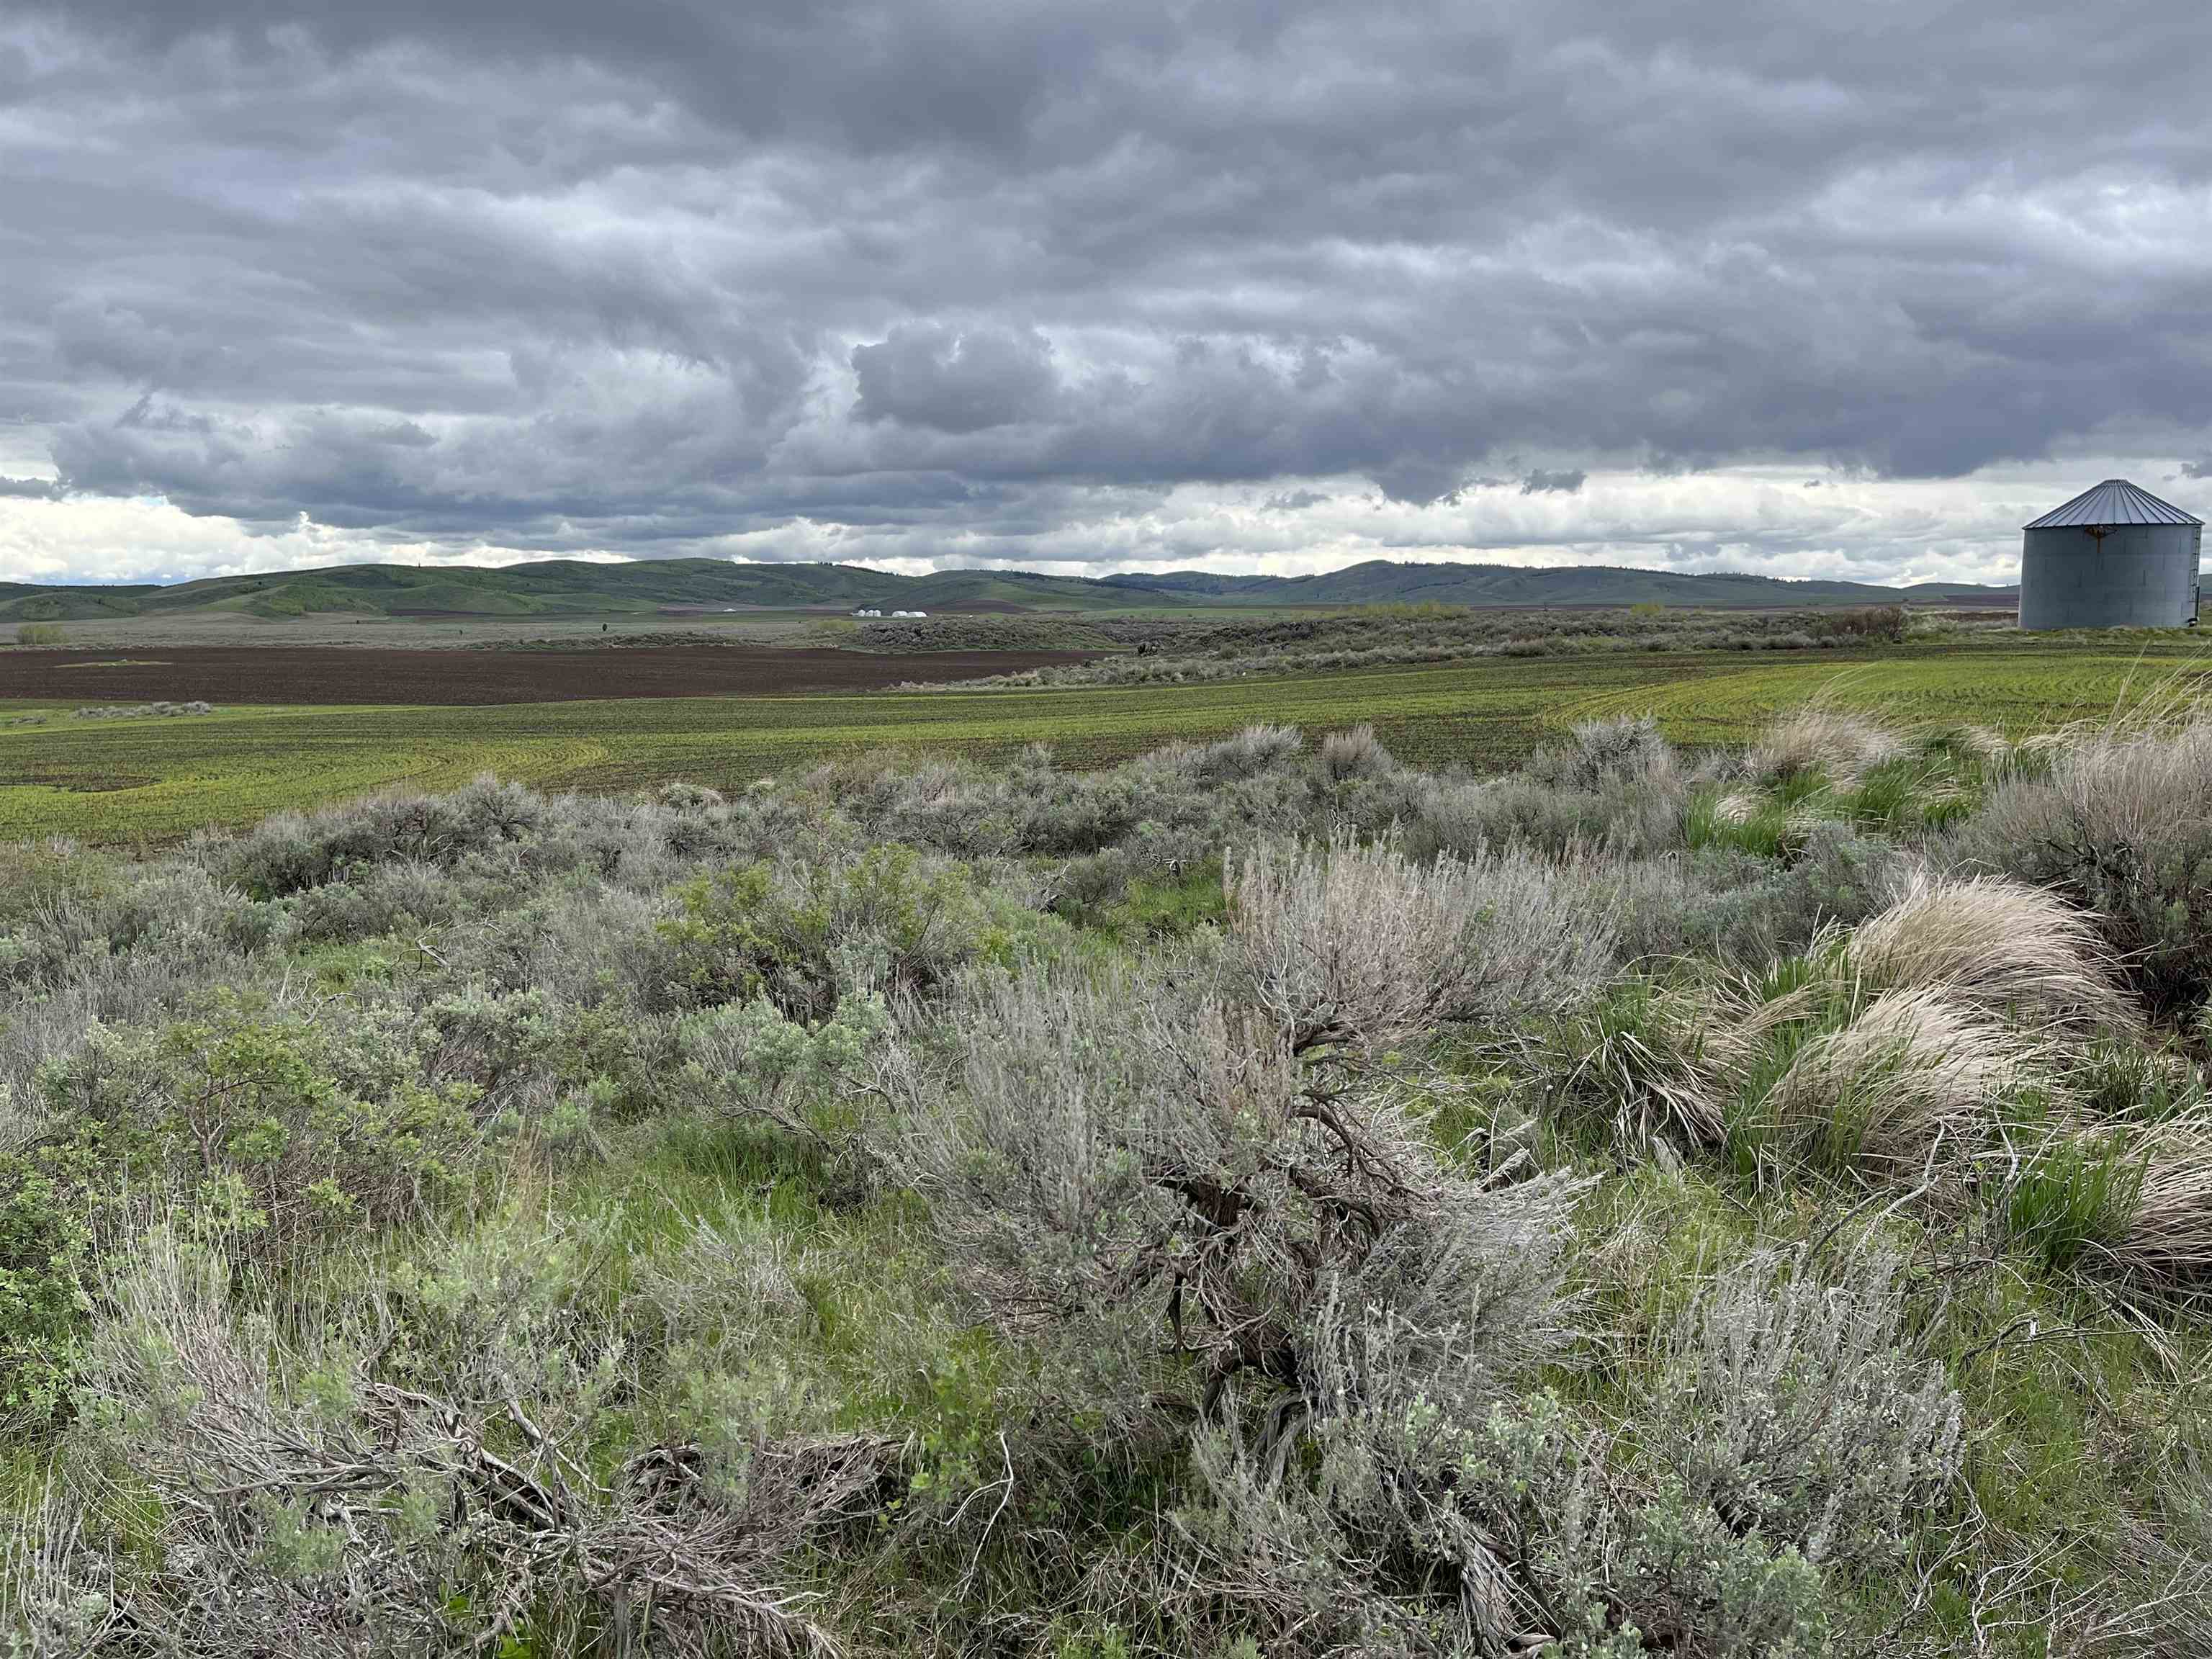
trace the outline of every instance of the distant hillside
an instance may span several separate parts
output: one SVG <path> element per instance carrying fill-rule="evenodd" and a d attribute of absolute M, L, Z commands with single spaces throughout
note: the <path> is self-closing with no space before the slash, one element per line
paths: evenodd
<path fill-rule="evenodd" d="M 169 586 L 51 586 L 0 582 L 0 622 L 86 620 L 143 614 L 236 613 L 274 618 L 331 612 L 388 616 L 517 617 L 653 612 L 671 608 L 908 608 L 937 611 L 1117 610 L 1142 607 L 1313 606 L 1427 602 L 1472 606 L 1622 606 L 1640 604 L 1702 608 L 1775 608 L 1889 603 L 1996 604 L 2009 601 L 2014 590 L 1945 583 L 1899 588 L 1839 581 L 1790 581 L 1743 573 L 1692 575 L 1641 569 L 1372 562 L 1312 577 L 1228 576 L 1191 571 L 1127 574 L 1097 580 L 1018 571 L 954 570 L 912 578 L 842 565 L 754 563 L 683 558 L 612 564 L 553 560 L 498 568 L 363 565 L 203 580 Z"/>
<path fill-rule="evenodd" d="M 2015 590 L 1963 584 L 1923 584 L 1905 588 L 1844 581 L 1789 580 L 1740 572 L 1692 574 L 1629 568 L 1595 567 L 1538 568 L 1475 564 L 1376 562 L 1310 576 L 1227 576 L 1196 572 L 1144 573 L 1103 578 L 1105 584 L 1149 592 L 1171 593 L 1223 602 L 1325 605 L 1375 603 L 1433 602 L 1477 607 L 1662 605 L 1699 608 L 1774 608 L 1835 605 L 1996 602 L 2013 597 Z"/>

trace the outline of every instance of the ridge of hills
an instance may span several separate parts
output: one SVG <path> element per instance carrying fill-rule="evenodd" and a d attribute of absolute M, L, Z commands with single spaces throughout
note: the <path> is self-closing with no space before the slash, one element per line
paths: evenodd
<path fill-rule="evenodd" d="M 234 614 L 273 618 L 333 613 L 399 617 L 534 617 L 647 613 L 675 608 L 820 609 L 866 606 L 941 611 L 1109 611 L 1436 603 L 1476 607 L 1614 606 L 1650 604 L 1693 608 L 1761 609 L 1884 604 L 2005 604 L 2017 590 L 1954 582 L 1893 586 L 1835 580 L 1793 580 L 1744 573 L 1687 574 L 1627 568 L 1516 566 L 1374 561 L 1312 576 L 1224 575 L 1184 570 L 1083 578 L 1019 570 L 953 569 L 912 577 L 842 564 L 741 563 L 710 559 L 669 559 L 612 563 L 550 559 L 500 567 L 353 565 L 155 584 L 95 586 L 0 582 L 0 622 L 90 620 L 139 615 Z"/>

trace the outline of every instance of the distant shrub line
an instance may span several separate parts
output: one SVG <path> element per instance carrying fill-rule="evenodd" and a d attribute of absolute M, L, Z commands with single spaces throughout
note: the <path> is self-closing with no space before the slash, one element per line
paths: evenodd
<path fill-rule="evenodd" d="M 81 707 L 72 711 L 72 719 L 103 719 L 186 716 L 209 714 L 216 712 L 212 705 L 204 701 L 177 702 L 161 701 L 137 706 L 108 705 Z"/>
<path fill-rule="evenodd" d="M 1127 639 L 1144 647 L 1077 665 L 1042 667 L 959 684 L 1011 686 L 1165 684 L 1215 681 L 1259 673 L 1305 672 L 1502 657 L 1564 656 L 1629 651 L 1795 651 L 1901 642 L 1909 637 L 1990 629 L 2009 621 L 1913 616 L 1899 605 L 1785 613 L 1681 612 L 1652 606 L 1583 612 L 1494 611 L 1409 605 L 1376 606 L 1314 617 L 1206 623 L 1186 620 L 1083 623 L 1084 629 Z M 992 619 L 1001 646 L 1040 624 L 1027 619 Z"/>

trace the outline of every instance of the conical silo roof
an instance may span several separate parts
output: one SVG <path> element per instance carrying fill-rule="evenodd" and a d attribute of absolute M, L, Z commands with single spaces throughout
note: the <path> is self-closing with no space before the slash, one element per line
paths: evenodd
<path fill-rule="evenodd" d="M 2106 479 L 2023 527 L 2028 529 L 2146 525 L 2199 525 L 2203 521 L 2146 492 L 2125 479 Z"/>

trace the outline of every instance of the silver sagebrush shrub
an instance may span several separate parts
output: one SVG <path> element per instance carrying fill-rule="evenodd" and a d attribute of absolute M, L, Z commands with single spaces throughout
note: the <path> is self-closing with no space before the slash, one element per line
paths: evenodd
<path fill-rule="evenodd" d="M 1860 1249 L 1832 1276 L 1758 1254 L 1719 1274 L 1698 1297 L 1669 1336 L 1635 1420 L 1651 1461 L 1692 1501 L 1708 1506 L 1729 1526 L 1796 1546 L 1808 1561 L 1858 1573 L 1879 1570 L 1899 1558 L 1912 1527 L 1909 1517 L 1943 1492 L 1960 1466 L 1963 1410 L 1940 1364 L 1912 1353 L 1898 1262 L 1872 1249 Z"/>
<path fill-rule="evenodd" d="M 1274 1637 L 1268 1652 L 1419 1652 L 1505 1627 L 1500 1567 L 1476 1526 L 1455 1510 L 1444 1476 L 1456 1425 L 1477 1420 L 1561 1344 L 1571 1312 L 1560 1292 L 1573 1184 L 1553 1177 L 1490 1186 L 1448 1166 L 1419 1122 L 1335 1066 L 1301 1060 L 1277 1024 L 1213 1000 L 1203 978 L 1066 969 L 979 983 L 957 1007 L 950 1076 L 934 1086 L 917 1063 L 905 1107 L 905 1164 L 957 1275 L 987 1319 L 1037 1352 L 1050 1417 L 1111 1425 L 1122 1438 L 1179 1439 L 1196 1407 L 1195 1462 L 1207 1496 L 1177 1521 L 1188 1556 L 1123 1563 L 1128 1592 L 1199 1629 L 1233 1607 Z M 1410 1581 L 1375 1560 L 1377 1549 L 1415 1564 Z"/>
<path fill-rule="evenodd" d="M 174 1225 L 157 1227 L 106 1279 L 71 1455 L 129 1469 L 148 1499 L 147 1535 L 127 1553 L 106 1540 L 63 1562 L 83 1594 L 106 1593 L 117 1628 L 159 1633 L 158 1650 L 194 1656 L 289 1650 L 355 1655 L 487 1650 L 541 1643 L 574 1652 L 609 1626 L 652 1632 L 653 1651 L 704 1652 L 714 1643 L 779 1656 L 836 1651 L 809 1614 L 811 1597 L 776 1588 L 793 1552 L 873 1498 L 896 1447 L 866 1435 L 801 1441 L 757 1434 L 744 1445 L 739 1479 L 717 1478 L 711 1449 L 692 1442 L 653 1443 L 608 1469 L 600 1455 L 608 1406 L 633 1388 L 623 1351 L 580 1304 L 590 1263 L 567 1252 L 565 1237 L 510 1225 L 480 1243 L 459 1241 L 429 1272 L 411 1278 L 398 1328 L 374 1334 L 306 1319 L 251 1277 L 239 1288 L 233 1264 L 185 1241 Z"/>
<path fill-rule="evenodd" d="M 2193 1009 L 2212 991 L 2212 713 L 2195 711 L 2177 726 L 2148 721 L 2080 734 L 2043 746 L 2047 769 L 2025 769 L 1995 788 L 1984 807 L 1952 840 L 1950 856 L 1964 869 L 1999 872 L 2059 890 L 2093 915 L 2139 996 L 2154 1012 L 2170 1014 Z"/>
<path fill-rule="evenodd" d="M 1210 1400 L 1231 1381 L 1263 1379 L 1322 1413 L 1340 1397 L 1382 1386 L 1382 1374 L 1354 1360 L 1351 1336 L 1372 1317 L 1396 1319 L 1395 1389 L 1464 1389 L 1471 1369 L 1510 1373 L 1547 1349 L 1561 1324 L 1556 1302 L 1570 1188 L 1549 1180 L 1492 1190 L 1449 1170 L 1419 1125 L 1385 1097 L 1303 1067 L 1279 1030 L 1162 975 L 1066 969 L 984 980 L 958 1005 L 951 1079 L 939 1085 L 917 1066 L 907 1079 L 902 1158 L 952 1262 L 988 1315 L 1011 1330 L 1064 1338 L 1072 1363 L 1141 1370 L 1162 1342 L 1194 1358 Z M 1112 1402 L 1116 1415 L 1144 1409 L 1131 1395 Z"/>
<path fill-rule="evenodd" d="M 1382 1046 L 1414 1038 L 1446 1022 L 1505 1018 L 1563 1008 L 1599 989 L 1612 970 L 1611 932 L 1581 887 L 1531 856 L 1514 851 L 1442 857 L 1426 866 L 1410 863 L 1389 845 L 1363 844 L 1340 835 L 1325 845 L 1264 844 L 1228 861 L 1224 877 L 1231 912 L 1230 935 L 1244 993 L 1299 1051 L 1326 1043 Z"/>

